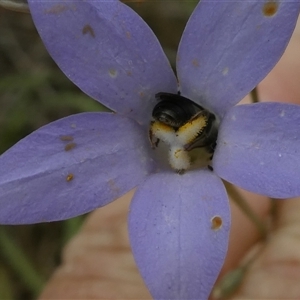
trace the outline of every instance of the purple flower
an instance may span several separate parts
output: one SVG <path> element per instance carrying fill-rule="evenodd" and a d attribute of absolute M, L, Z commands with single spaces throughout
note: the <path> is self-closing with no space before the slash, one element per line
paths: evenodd
<path fill-rule="evenodd" d="M 85 213 L 107 204 L 138 185 L 129 213 L 129 230 L 132 249 L 139 269 L 153 297 L 157 299 L 203 299 L 207 298 L 223 264 L 227 249 L 230 220 L 229 201 L 220 177 L 248 190 L 273 197 L 282 198 L 300 195 L 299 177 L 300 173 L 300 106 L 278 103 L 264 103 L 234 106 L 265 77 L 281 56 L 290 38 L 299 13 L 300 3 L 283 1 L 225 1 L 201 0 L 186 26 L 178 51 L 177 68 L 179 88 L 182 94 L 214 113 L 220 120 L 219 134 L 213 160 L 213 172 L 205 168 L 187 171 L 183 176 L 158 164 L 148 139 L 148 133 L 152 110 L 156 103 L 155 94 L 159 92 L 177 93 L 178 82 L 157 40 L 146 24 L 129 8 L 118 0 L 100 1 L 55 1 L 29 0 L 31 12 L 37 28 L 50 54 L 69 78 L 85 92 L 117 113 L 84 113 L 64 118 L 41 128 L 19 142 L 0 157 L 0 222 L 4 224 L 21 224 L 61 220 Z"/>

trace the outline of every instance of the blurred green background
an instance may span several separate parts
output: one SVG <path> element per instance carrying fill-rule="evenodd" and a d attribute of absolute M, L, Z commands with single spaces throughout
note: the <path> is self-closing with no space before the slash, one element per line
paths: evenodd
<path fill-rule="evenodd" d="M 84 111 L 98 111 L 104 108 L 100 104 L 85 95 L 65 77 L 52 60 L 45 49 L 36 31 L 29 14 L 12 11 L 0 7 L 0 154 L 19 140 L 41 126 L 59 118 Z M 84 219 L 84 215 L 64 222 L 58 222 L 24 226 L 0 226 L 0 299 L 35 299 L 45 283 L 60 262 L 62 247 L 78 230 Z M 138 12 L 150 26 L 158 37 L 173 67 L 179 41 L 186 22 L 197 2 L 198 1 L 149 1 L 125 2 Z"/>

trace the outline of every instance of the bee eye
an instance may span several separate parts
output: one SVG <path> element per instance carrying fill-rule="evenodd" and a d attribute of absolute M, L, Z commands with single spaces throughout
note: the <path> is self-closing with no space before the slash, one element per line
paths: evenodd
<path fill-rule="evenodd" d="M 182 122 L 180 120 L 176 111 L 175 111 L 166 107 L 162 107 L 160 106 L 153 110 L 153 114 L 152 114 L 154 119 L 163 123 L 167 125 L 171 126 L 175 128 L 179 128 L 180 127 Z"/>
<path fill-rule="evenodd" d="M 199 106 L 190 100 L 177 94 L 161 93 L 156 94 L 156 99 L 159 101 L 154 108 L 152 113 L 152 117 L 156 120 L 173 127 L 177 129 L 183 125 L 187 122 L 198 112 L 204 108 Z"/>

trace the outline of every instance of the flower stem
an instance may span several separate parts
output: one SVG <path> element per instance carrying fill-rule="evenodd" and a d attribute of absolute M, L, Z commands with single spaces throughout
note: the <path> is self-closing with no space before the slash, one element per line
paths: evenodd
<path fill-rule="evenodd" d="M 1 225 L 0 230 L 0 237 L 1 251 L 2 255 L 6 258 L 7 262 L 10 266 L 17 274 L 19 277 L 34 294 L 38 295 L 44 285 L 44 279 L 42 279 L 41 275 L 37 273 L 32 265 L 24 254 L 17 245 L 14 244 L 14 243 L 6 232 L 6 230 Z"/>
<path fill-rule="evenodd" d="M 246 201 L 235 187 L 231 184 L 227 182 L 224 182 L 227 190 L 231 198 L 239 207 L 245 214 L 254 224 L 257 228 L 263 239 L 266 239 L 268 234 L 268 230 L 265 224 L 257 215 L 248 204 Z"/>
<path fill-rule="evenodd" d="M 6 266 L 1 263 L 0 264 L 0 299 L 14 299 L 14 292 L 12 280 L 10 278 L 9 273 L 6 267 Z"/>
<path fill-rule="evenodd" d="M 243 279 L 247 269 L 246 266 L 241 266 L 225 274 L 223 278 L 216 284 L 212 292 L 213 299 L 219 300 L 220 299 L 225 299 L 232 295 L 238 288 L 240 285 Z"/>
<path fill-rule="evenodd" d="M 259 99 L 257 87 L 256 87 L 250 92 L 252 103 L 256 103 L 260 102 Z"/>
<path fill-rule="evenodd" d="M 237 290 L 240 286 L 245 275 L 249 268 L 249 267 L 253 262 L 261 253 L 263 251 L 264 247 L 262 247 L 256 251 L 248 260 L 248 261 L 244 263 L 235 269 L 225 274 L 221 279 L 215 286 L 213 289 L 212 293 L 213 299 L 217 300 L 222 299 L 226 299 L 233 295 Z"/>
<path fill-rule="evenodd" d="M 77 216 L 79 217 L 72 218 L 65 221 L 64 220 L 63 235 L 63 244 L 64 244 L 78 232 L 81 227 L 84 220 L 84 216 Z"/>
<path fill-rule="evenodd" d="M 27 0 L 0 0 L 0 6 L 1 6 L 9 10 L 11 10 L 24 13 L 30 13 Z"/>

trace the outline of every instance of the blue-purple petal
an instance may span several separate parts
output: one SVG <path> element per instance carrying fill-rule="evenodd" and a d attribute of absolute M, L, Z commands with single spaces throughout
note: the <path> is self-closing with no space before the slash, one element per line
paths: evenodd
<path fill-rule="evenodd" d="M 190 171 L 183 175 L 179 175 L 175 173 L 163 173 L 151 175 L 137 190 L 132 201 L 129 218 L 129 233 L 133 253 L 140 272 L 150 292 L 155 299 L 207 299 L 209 294 L 222 266 L 227 251 L 227 247 L 230 223 L 230 214 L 227 195 L 221 180 L 210 171 L 201 170 L 199 171 Z"/>
<path fill-rule="evenodd" d="M 87 212 L 111 202 L 139 184 L 152 169 L 153 163 L 148 151 L 149 147 L 144 129 L 133 120 L 110 113 L 83 113 L 58 120 L 39 129 L 19 142 L 0 157 L 0 224 L 20 224 L 41 222 L 66 219 Z"/>
<path fill-rule="evenodd" d="M 100 1 L 87 0 L 83 1 L 71 1 L 65 0 L 55 1 L 29 0 L 30 8 L 36 27 L 50 54 L 65 74 L 87 94 L 115 111 L 124 115 L 132 117 L 142 123 L 148 123 L 151 117 L 152 108 L 156 102 L 154 93 L 161 92 L 177 92 L 177 81 L 168 61 L 156 37 L 146 23 L 132 10 L 124 4 L 116 0 Z"/>
<path fill-rule="evenodd" d="M 294 29 L 299 13 L 300 1 L 273 0 L 255 1 L 243 1 L 201 0 L 190 19 L 182 37 L 178 53 L 177 70 L 182 94 L 199 103 L 208 109 L 222 117 L 227 110 L 238 102 L 248 93 L 264 78 L 277 62 L 283 53 Z"/>
<path fill-rule="evenodd" d="M 269 103 L 264 103 L 245 105 L 239 105 L 232 108 L 226 115 L 221 124 L 216 150 L 214 154 L 213 163 L 214 171 L 222 178 L 247 190 L 260 194 L 276 198 L 284 198 L 300 196 L 300 106 L 291 104 L 275 103 Z"/>

